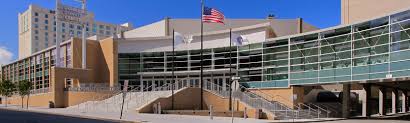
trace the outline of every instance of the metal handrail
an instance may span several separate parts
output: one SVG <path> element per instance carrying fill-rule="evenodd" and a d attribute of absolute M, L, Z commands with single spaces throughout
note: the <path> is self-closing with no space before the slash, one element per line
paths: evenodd
<path fill-rule="evenodd" d="M 311 103 L 308 105 L 314 105 L 312 106 L 316 107 L 321 110 L 326 112 L 328 114 L 332 112 L 330 111 L 325 109 L 315 104 Z"/>
<path fill-rule="evenodd" d="M 326 103 L 322 104 L 313 104 L 316 105 L 322 108 L 325 108 L 329 111 L 331 111 L 329 112 L 335 114 L 333 115 L 331 116 L 338 116 L 339 115 L 339 111 L 333 108 L 329 108 L 329 106 L 323 105 L 328 103 Z M 335 103 L 340 105 L 342 104 L 340 103 Z M 314 103 L 309 103 L 312 104 Z"/>

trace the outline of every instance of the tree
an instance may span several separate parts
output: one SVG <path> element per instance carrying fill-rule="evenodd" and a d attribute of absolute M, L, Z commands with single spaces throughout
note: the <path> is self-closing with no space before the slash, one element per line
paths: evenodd
<path fill-rule="evenodd" d="M 26 80 L 22 80 L 24 81 L 20 81 L 17 86 L 18 92 L 21 97 L 21 104 L 22 108 L 24 108 L 23 103 L 24 98 L 26 95 L 29 96 L 32 85 L 31 82 L 30 82 Z M 28 99 L 29 99 L 27 96 L 27 109 L 28 107 Z"/>
<path fill-rule="evenodd" d="M 7 98 L 12 96 L 15 91 L 15 85 L 9 80 L 3 80 L 0 84 L 0 90 L 1 94 L 5 97 L 6 108 L 7 106 Z"/>

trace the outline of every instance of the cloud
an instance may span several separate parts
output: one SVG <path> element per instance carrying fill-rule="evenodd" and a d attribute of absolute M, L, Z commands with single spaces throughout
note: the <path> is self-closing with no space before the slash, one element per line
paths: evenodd
<path fill-rule="evenodd" d="M 0 46 L 0 65 L 2 64 L 6 64 L 11 62 L 13 57 L 13 53 L 6 49 L 8 48 Z"/>

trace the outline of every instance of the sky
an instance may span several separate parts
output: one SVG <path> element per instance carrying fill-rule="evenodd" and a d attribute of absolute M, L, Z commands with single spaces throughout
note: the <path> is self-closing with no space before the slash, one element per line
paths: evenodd
<path fill-rule="evenodd" d="M 273 14 L 280 19 L 292 19 L 300 17 L 306 22 L 320 28 L 325 28 L 335 26 L 340 24 L 340 0 L 204 0 L 205 6 L 215 8 L 224 13 L 226 18 L 254 18 L 261 19 L 266 18 L 268 14 Z M 176 18 L 199 18 L 201 14 L 200 9 L 200 0 L 87 0 L 87 9 L 95 13 L 95 19 L 99 21 L 120 24 L 130 22 L 136 27 L 152 23 L 164 19 L 165 17 Z M 45 8 L 54 9 L 55 4 L 55 0 L 9 0 L 2 2 L 2 7 L 0 7 L 0 64 L 5 64 L 18 58 L 18 13 L 24 12 L 31 3 Z M 81 6 L 74 0 L 61 0 L 63 3 L 74 6 Z"/>

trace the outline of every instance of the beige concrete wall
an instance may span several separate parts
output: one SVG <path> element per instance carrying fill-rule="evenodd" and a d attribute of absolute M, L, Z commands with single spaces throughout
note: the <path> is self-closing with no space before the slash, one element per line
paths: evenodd
<path fill-rule="evenodd" d="M 174 110 L 199 110 L 200 108 L 200 91 L 202 91 L 198 88 L 188 88 L 186 89 L 181 91 L 177 93 L 175 93 L 174 98 Z M 229 100 L 230 99 L 221 97 L 207 91 L 204 91 L 203 94 L 203 107 L 204 105 L 203 110 L 209 110 L 209 106 L 212 105 L 215 112 L 221 112 L 225 112 L 229 111 Z M 171 102 L 172 98 L 170 97 L 166 97 L 168 98 L 162 98 L 158 99 L 147 105 L 139 109 L 137 109 L 137 112 L 142 113 L 152 113 L 153 111 L 153 104 L 159 102 L 161 105 L 161 109 L 164 110 L 171 110 L 172 103 Z M 234 111 L 244 111 L 246 106 L 247 112 L 247 117 L 254 118 L 256 118 L 256 109 L 252 108 L 237 100 L 232 102 L 234 107 L 233 106 Z M 264 113 L 262 118 L 269 119 L 273 119 L 273 116 Z M 225 116 L 221 113 L 217 116 Z M 206 115 L 204 114 L 198 113 L 200 114 L 194 114 L 197 115 Z M 189 115 L 193 115 L 192 112 L 187 114 Z"/>
<path fill-rule="evenodd" d="M 99 81 L 109 82 L 110 84 L 110 86 L 112 86 L 118 82 L 118 74 L 117 76 L 118 70 L 118 42 L 112 38 L 108 38 L 100 41 L 101 57 L 99 57 L 97 63 L 98 61 L 99 66 L 94 70 L 98 70 L 98 74 L 101 80 Z"/>
<path fill-rule="evenodd" d="M 300 104 L 298 103 L 303 103 L 304 92 L 304 88 L 303 87 L 299 87 L 293 86 L 289 88 L 285 88 L 267 89 L 255 89 L 249 90 L 269 100 L 281 102 L 283 104 L 284 104 L 289 107 L 295 107 L 293 106 Z M 295 100 L 292 99 L 294 95 L 295 95 L 297 99 Z"/>
<path fill-rule="evenodd" d="M 106 99 L 111 97 L 115 94 L 111 92 L 74 92 L 66 91 L 65 94 L 67 96 L 65 104 L 66 107 L 75 105 L 88 101 L 98 101 Z"/>
<path fill-rule="evenodd" d="M 145 37 L 156 37 L 167 36 L 167 29 L 166 31 L 167 23 L 168 19 L 164 19 L 164 20 L 159 21 L 151 24 L 140 27 L 136 29 L 125 32 L 124 33 L 125 38 Z"/>
<path fill-rule="evenodd" d="M 60 68 L 52 67 L 50 71 L 50 79 L 51 87 L 50 85 L 51 90 L 54 94 L 53 97 L 52 97 L 56 107 L 58 108 L 62 107 L 66 107 L 66 100 L 67 96 L 65 92 L 64 93 L 65 83 L 65 79 L 68 78 L 72 78 L 81 82 L 86 82 L 95 81 L 91 79 L 94 79 L 90 77 L 88 77 L 92 75 L 91 70 L 80 69 L 64 68 Z"/>
<path fill-rule="evenodd" d="M 341 0 L 341 20 L 342 24 L 349 24 L 357 22 L 363 21 L 380 16 L 381 16 L 397 11 L 405 9 L 410 8 L 410 1 L 408 0 Z"/>
<path fill-rule="evenodd" d="M 53 93 L 46 93 L 42 94 L 30 95 L 29 100 L 29 106 L 32 107 L 48 107 L 49 103 L 49 101 L 53 101 L 52 99 Z M 8 98 L 7 102 L 8 104 L 17 105 L 21 105 L 22 98 L 19 96 L 15 96 Z M 24 107 L 26 107 L 27 101 L 27 97 L 26 95 L 23 99 L 23 103 Z M 2 102 L 3 100 L 2 104 L 5 104 L 5 100 L 3 98 Z"/>
<path fill-rule="evenodd" d="M 114 95 L 114 93 L 110 92 L 81 92 L 65 91 L 64 94 L 65 95 L 64 100 L 64 106 L 62 107 L 66 107 L 75 105 L 88 101 L 97 101 L 106 99 Z M 49 101 L 54 101 L 53 96 L 54 98 L 54 93 L 49 92 L 51 93 L 47 93 L 32 95 L 30 95 L 29 100 L 29 106 L 32 107 L 48 107 L 49 105 Z M 22 98 L 21 97 L 16 95 L 7 99 L 7 104 L 17 105 L 21 105 Z M 27 102 L 27 97 L 26 95 L 23 99 L 24 108 L 26 106 Z M 5 104 L 6 100 L 3 99 L 1 103 L 1 104 Z"/>

